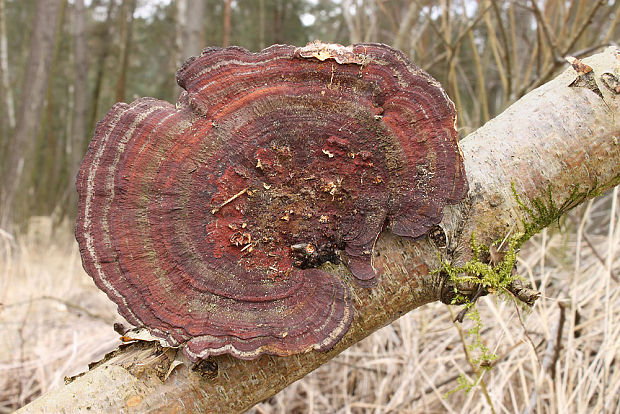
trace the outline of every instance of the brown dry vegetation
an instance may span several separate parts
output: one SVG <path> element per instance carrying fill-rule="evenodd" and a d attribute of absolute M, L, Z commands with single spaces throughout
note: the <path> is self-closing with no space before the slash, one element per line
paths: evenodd
<path fill-rule="evenodd" d="M 493 296 L 484 298 L 479 306 L 483 326 L 482 341 L 499 357 L 483 378 L 492 409 L 480 385 L 468 393 L 458 391 L 445 398 L 446 392 L 456 389 L 459 374 L 472 375 L 461 337 L 474 323 L 468 320 L 461 326 L 450 322 L 456 309 L 437 303 L 428 305 L 407 315 L 361 342 L 315 372 L 254 409 L 255 413 L 314 413 L 335 412 L 350 413 L 489 412 L 570 413 L 618 412 L 620 389 L 620 326 L 617 322 L 620 315 L 620 224 L 620 198 L 617 187 L 613 192 L 576 209 L 561 221 L 562 232 L 552 228 L 531 240 L 520 255 L 519 271 L 544 293 L 532 311 L 524 313 L 512 303 L 499 300 Z M 11 412 L 50 388 L 62 385 L 64 377 L 86 370 L 87 365 L 118 346 L 118 337 L 111 325 L 120 320 L 113 305 L 82 270 L 76 244 L 67 225 L 52 232 L 50 218 L 42 217 L 32 221 L 30 233 L 16 242 L 6 233 L 0 234 L 0 333 L 0 413 Z"/>

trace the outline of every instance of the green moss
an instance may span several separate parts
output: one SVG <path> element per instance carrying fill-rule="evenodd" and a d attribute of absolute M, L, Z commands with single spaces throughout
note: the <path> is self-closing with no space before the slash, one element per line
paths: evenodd
<path fill-rule="evenodd" d="M 508 288 L 513 281 L 518 276 L 513 275 L 513 269 L 517 259 L 517 252 L 522 243 L 523 234 L 519 233 L 508 240 L 506 249 L 501 251 L 502 259 L 494 263 L 488 260 L 489 254 L 489 248 L 477 242 L 474 234 L 472 234 L 470 245 L 473 252 L 473 258 L 461 266 L 455 266 L 445 259 L 440 268 L 432 272 L 441 274 L 448 277 L 453 284 L 455 296 L 452 302 L 454 304 L 463 303 L 467 305 L 470 299 L 461 294 L 458 289 L 459 285 L 468 284 L 479 286 L 488 291 L 493 291 L 501 293 L 508 293 Z M 498 246 L 502 241 L 496 241 L 493 245 Z"/>
<path fill-rule="evenodd" d="M 523 235 L 518 233 L 507 241 L 507 248 L 501 252 L 503 258 L 495 263 L 487 259 L 490 255 L 490 249 L 476 241 L 475 234 L 472 234 L 470 245 L 473 252 L 473 258 L 461 266 L 454 266 L 447 261 L 443 261 L 441 268 L 435 271 L 447 277 L 454 289 L 452 304 L 464 304 L 467 312 L 467 318 L 474 322 L 472 326 L 465 334 L 469 341 L 463 340 L 467 350 L 466 354 L 468 362 L 473 370 L 474 379 L 470 380 L 465 374 L 461 374 L 457 380 L 458 386 L 445 394 L 445 398 L 454 393 L 460 391 L 470 392 L 481 382 L 483 373 L 492 367 L 492 362 L 498 358 L 483 342 L 481 337 L 482 321 L 475 302 L 470 295 L 465 295 L 459 291 L 460 287 L 467 285 L 472 285 L 490 292 L 495 292 L 503 296 L 513 297 L 509 292 L 508 288 L 517 276 L 512 273 L 516 260 L 518 248 L 520 246 Z M 484 392 L 486 387 L 482 384 Z"/>
<path fill-rule="evenodd" d="M 444 394 L 444 398 L 448 398 L 451 395 L 459 391 L 463 391 L 468 394 L 476 385 L 480 377 L 478 375 L 474 381 L 470 381 L 465 374 L 461 373 L 457 379 L 458 386 L 455 388 L 450 390 Z"/>
<path fill-rule="evenodd" d="M 593 189 L 580 191 L 579 185 L 575 185 L 566 201 L 559 206 L 556 205 L 553 199 L 551 186 L 549 186 L 544 197 L 536 197 L 531 200 L 532 207 L 526 206 L 521 199 L 515 187 L 514 181 L 511 184 L 512 191 L 519 208 L 528 215 L 528 219 L 523 221 L 524 231 L 521 237 L 520 243 L 521 245 L 534 235 L 555 222 L 559 225 L 559 219 L 567 212 L 589 198 L 599 195 L 596 182 Z"/>
<path fill-rule="evenodd" d="M 467 338 L 471 338 L 465 345 L 467 349 L 467 359 L 474 372 L 474 381 L 469 380 L 463 373 L 457 380 L 459 386 L 445 394 L 446 397 L 457 391 L 469 392 L 480 383 L 484 371 L 492 368 L 492 363 L 497 357 L 483 342 L 481 337 L 482 321 L 475 302 L 470 295 L 465 295 L 458 290 L 461 286 L 472 285 L 490 292 L 495 292 L 503 296 L 514 297 L 509 291 L 509 287 L 517 276 L 512 273 L 516 261 L 518 249 L 522 243 L 523 234 L 518 234 L 506 241 L 506 248 L 497 253 L 502 258 L 494 263 L 488 258 L 491 254 L 489 248 L 476 241 L 475 234 L 472 234 L 470 245 L 473 254 L 473 258 L 461 266 L 454 266 L 447 261 L 443 261 L 441 268 L 433 272 L 446 276 L 453 286 L 454 294 L 451 304 L 464 304 L 467 311 L 467 318 L 474 322 L 466 334 Z M 492 244 L 496 246 L 502 243 L 499 241 Z"/>
<path fill-rule="evenodd" d="M 521 199 L 512 182 L 512 191 L 519 208 L 526 213 L 527 219 L 522 222 L 524 231 L 514 235 L 507 240 L 497 240 L 488 247 L 476 241 L 475 233 L 471 235 L 470 247 L 473 253 L 473 258 L 460 266 L 455 266 L 446 260 L 442 261 L 441 267 L 430 273 L 439 273 L 446 277 L 449 284 L 453 289 L 452 304 L 464 304 L 469 317 L 474 323 L 465 336 L 473 339 L 466 345 L 468 361 L 474 372 L 474 381 L 469 380 L 463 373 L 458 379 L 458 386 L 446 394 L 447 396 L 459 390 L 470 391 L 480 383 L 484 390 L 484 384 L 481 379 L 483 372 L 491 367 L 493 361 L 497 358 L 482 341 L 481 335 L 482 323 L 475 302 L 477 295 L 472 295 L 471 287 L 477 287 L 474 291 L 482 289 L 486 292 L 492 292 L 513 300 L 517 300 L 509 289 L 518 276 L 513 271 L 517 258 L 517 253 L 524 243 L 537 233 L 554 223 L 559 223 L 559 219 L 567 212 L 588 198 L 598 195 L 597 185 L 592 190 L 580 191 L 578 184 L 572 189 L 566 201 L 558 206 L 553 199 L 550 185 L 544 197 L 536 197 L 530 201 L 531 207 L 526 205 Z M 492 245 L 496 247 L 490 252 Z"/>
<path fill-rule="evenodd" d="M 521 199 L 513 183 L 511 183 L 512 192 L 519 207 L 529 217 L 522 223 L 524 231 L 513 236 L 506 240 L 497 240 L 490 246 L 496 246 L 496 259 L 490 258 L 490 248 L 477 242 L 474 233 L 471 237 L 470 246 L 473 253 L 473 258 L 460 266 L 454 266 L 446 260 L 443 261 L 441 267 L 431 273 L 440 273 L 446 276 L 454 286 L 454 293 L 453 304 L 468 304 L 469 298 L 458 290 L 459 285 L 474 285 L 482 288 L 489 292 L 495 292 L 500 294 L 509 293 L 508 288 L 517 276 L 513 274 L 513 269 L 517 259 L 517 252 L 528 239 L 553 223 L 559 223 L 559 219 L 567 212 L 585 200 L 597 194 L 596 185 L 591 190 L 581 191 L 578 185 L 572 189 L 569 196 L 565 202 L 558 206 L 553 199 L 551 185 L 548 189 L 544 197 L 537 197 L 531 200 L 531 207 L 527 206 Z"/>

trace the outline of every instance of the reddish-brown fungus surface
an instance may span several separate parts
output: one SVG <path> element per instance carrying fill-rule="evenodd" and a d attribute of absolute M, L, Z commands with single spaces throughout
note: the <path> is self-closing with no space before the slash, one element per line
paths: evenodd
<path fill-rule="evenodd" d="M 457 141 L 454 106 L 435 80 L 409 62 L 403 54 L 384 45 L 369 44 L 347 47 L 314 43 L 302 48 L 279 45 L 254 54 L 240 48 L 209 49 L 184 64 L 177 74 L 178 84 L 186 90 L 176 106 L 148 97 L 129 104 L 117 103 L 98 125 L 78 176 L 79 212 L 76 230 L 85 269 L 118 306 L 122 315 L 135 325 L 144 326 L 171 346 L 181 345 L 192 360 L 226 352 L 245 359 L 264 354 L 288 355 L 313 349 L 328 350 L 345 334 L 354 316 L 347 282 L 319 268 L 325 261 L 337 262 L 342 256 L 359 286 L 372 287 L 378 279 L 372 266 L 373 245 L 386 223 L 398 236 L 419 237 L 440 221 L 443 205 L 461 200 L 468 189 Z"/>

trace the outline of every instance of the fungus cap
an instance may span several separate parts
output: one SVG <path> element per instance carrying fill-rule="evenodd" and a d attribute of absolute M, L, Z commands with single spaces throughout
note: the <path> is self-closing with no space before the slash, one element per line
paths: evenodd
<path fill-rule="evenodd" d="M 287 355 L 312 350 L 329 350 L 347 332 L 353 317 L 350 282 L 319 268 L 324 262 L 346 260 L 355 284 L 370 288 L 378 282 L 372 263 L 373 245 L 386 224 L 397 235 L 418 238 L 440 221 L 444 204 L 459 202 L 468 190 L 455 128 L 455 108 L 437 82 L 413 64 L 400 52 L 381 44 L 361 44 L 347 47 L 314 42 L 302 48 L 277 44 L 256 54 L 237 47 L 205 49 L 199 57 L 189 59 L 177 73 L 177 82 L 185 90 L 176 106 L 151 98 L 140 98 L 129 105 L 118 102 L 98 125 L 78 175 L 79 208 L 76 232 L 85 269 L 118 306 L 121 314 L 132 324 L 145 327 L 169 346 L 180 346 L 192 360 L 225 353 L 249 360 L 263 354 Z"/>

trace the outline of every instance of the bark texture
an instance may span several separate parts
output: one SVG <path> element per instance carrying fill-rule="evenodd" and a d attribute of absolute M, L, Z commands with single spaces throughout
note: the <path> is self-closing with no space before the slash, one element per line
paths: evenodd
<path fill-rule="evenodd" d="M 620 180 L 620 123 L 618 94 L 601 83 L 601 75 L 607 73 L 616 77 L 620 72 L 620 57 L 615 49 L 608 50 L 583 61 L 594 69 L 585 86 L 579 86 L 580 75 L 571 67 L 554 80 L 527 95 L 493 120 L 461 142 L 470 189 L 469 197 L 460 204 L 447 208 L 441 225 L 447 236 L 447 247 L 442 254 L 457 265 L 470 258 L 469 241 L 474 231 L 479 242 L 486 244 L 522 229 L 531 217 L 519 205 L 512 192 L 513 184 L 526 206 L 536 199 L 551 199 L 559 206 L 574 198 L 576 189 L 583 195 L 576 202 L 584 200 L 618 184 Z M 396 236 L 386 231 L 380 236 L 376 248 L 379 283 L 373 290 L 351 286 L 355 314 L 351 329 L 330 353 L 312 352 L 286 357 L 265 356 L 252 361 L 243 361 L 225 355 L 209 359 L 195 366 L 173 349 L 163 349 L 154 343 L 135 343 L 118 350 L 61 389 L 51 391 L 19 412 L 74 412 L 78 410 L 140 412 L 162 411 L 171 412 L 229 412 L 242 411 L 274 394 L 292 382 L 304 376 L 348 347 L 412 309 L 441 298 L 442 276 L 431 271 L 440 267 L 437 248 L 426 238 L 414 241 Z M 344 276 L 345 268 L 331 265 L 327 270 Z"/>

